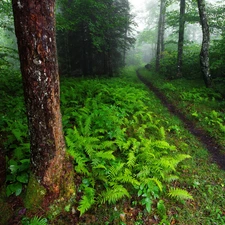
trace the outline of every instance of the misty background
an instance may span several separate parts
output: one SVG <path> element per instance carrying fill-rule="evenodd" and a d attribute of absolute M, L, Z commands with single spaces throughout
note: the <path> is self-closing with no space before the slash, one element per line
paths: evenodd
<path fill-rule="evenodd" d="M 157 36 L 157 31 L 159 16 L 160 4 L 160 0 L 129 0 L 131 9 L 131 12 L 134 17 L 133 34 L 136 39 L 136 43 L 134 47 L 128 52 L 127 59 L 127 65 L 137 65 L 141 64 L 143 65 L 151 62 L 151 61 L 155 56 L 156 52 Z M 202 31 L 199 22 L 195 23 L 185 23 L 185 40 L 189 42 L 195 43 L 200 45 L 202 41 Z M 175 29 L 167 24 L 165 28 L 165 43 L 175 41 L 178 39 L 178 27 Z M 172 13 L 175 10 L 179 11 L 180 4 L 179 6 L 180 1 L 176 1 L 178 2 L 172 4 L 167 8 L 166 17 Z M 206 0 L 207 7 L 210 7 L 212 5 L 219 5 L 221 1 L 215 0 Z M 211 33 L 211 39 L 215 39 L 221 35 Z"/>

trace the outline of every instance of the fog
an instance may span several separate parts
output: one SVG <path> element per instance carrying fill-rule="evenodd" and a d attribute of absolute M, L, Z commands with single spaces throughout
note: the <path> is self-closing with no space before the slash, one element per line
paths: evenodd
<path fill-rule="evenodd" d="M 160 0 L 129 0 L 129 1 L 131 5 L 131 11 L 132 13 L 135 17 L 135 21 L 137 24 L 136 30 L 138 31 L 142 31 L 143 30 L 150 25 L 148 21 L 149 21 L 148 18 L 149 16 L 157 14 L 159 10 L 159 7 L 155 8 L 156 7 L 155 6 L 159 6 Z M 215 4 L 220 0 L 206 0 L 207 3 Z M 154 6 L 154 7 L 150 7 L 153 6 Z M 179 2 L 178 0 L 177 2 Z"/>
<path fill-rule="evenodd" d="M 131 12 L 134 16 L 134 22 L 138 25 L 132 28 L 137 31 L 133 33 L 138 37 L 138 34 L 140 34 L 144 31 L 148 30 L 152 30 L 152 33 L 156 32 L 158 23 L 159 11 L 160 0 L 129 0 L 131 7 Z M 155 34 L 155 41 L 153 37 L 150 41 L 137 41 L 135 48 L 130 51 L 128 55 L 128 64 L 133 64 L 148 63 L 155 56 L 155 52 L 157 39 L 157 34 Z M 186 32 L 186 37 L 190 42 L 201 43 L 202 39 L 202 32 L 200 24 L 187 24 L 185 34 Z M 171 28 L 167 28 L 165 32 L 165 39 L 169 40 L 170 34 L 173 39 L 178 38 L 176 32 Z M 206 0 L 206 3 L 216 4 L 217 0 Z M 179 0 L 177 0 L 177 5 L 175 6 L 179 11 Z"/>

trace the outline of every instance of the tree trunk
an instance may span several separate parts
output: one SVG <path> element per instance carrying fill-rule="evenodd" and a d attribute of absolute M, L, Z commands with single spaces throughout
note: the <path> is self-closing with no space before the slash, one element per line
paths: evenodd
<path fill-rule="evenodd" d="M 177 67 L 177 77 L 182 77 L 183 58 L 183 51 L 184 35 L 185 18 L 185 8 L 186 4 L 185 0 L 180 0 L 180 14 L 179 29 L 179 33 L 178 46 L 178 50 Z"/>
<path fill-rule="evenodd" d="M 210 87 L 212 84 L 212 78 L 210 73 L 209 62 L 209 51 L 210 37 L 209 28 L 208 24 L 206 11 L 205 6 L 205 0 L 197 0 L 198 4 L 199 13 L 201 26 L 202 26 L 202 31 L 203 35 L 202 46 L 200 56 L 200 61 L 203 77 L 206 87 Z"/>
<path fill-rule="evenodd" d="M 156 71 L 159 71 L 160 63 L 160 59 L 162 55 L 161 54 L 163 50 L 164 52 L 164 38 L 165 22 L 165 15 L 166 7 L 165 0 L 161 0 L 160 11 L 158 26 L 158 38 L 157 42 L 156 57 Z"/>
<path fill-rule="evenodd" d="M 59 79 L 57 57 L 55 34 L 54 0 L 44 0 L 40 1 L 32 0 L 13 0 L 13 7 L 15 30 L 17 38 L 23 82 L 26 107 L 30 134 L 31 152 L 31 176 L 28 188 L 30 190 L 34 189 L 33 184 L 40 184 L 48 194 L 55 198 L 59 195 L 60 191 L 63 168 L 65 161 L 65 145 L 62 127 L 60 108 L 60 100 Z"/>

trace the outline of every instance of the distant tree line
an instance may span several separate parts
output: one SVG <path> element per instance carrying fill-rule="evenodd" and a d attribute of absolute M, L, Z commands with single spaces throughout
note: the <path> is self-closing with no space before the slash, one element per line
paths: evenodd
<path fill-rule="evenodd" d="M 133 18 L 130 12 L 129 0 L 59 0 L 57 8 L 57 39 L 59 62 L 60 73 L 76 76 L 85 75 L 91 75 L 95 74 L 102 75 L 108 75 L 110 76 L 121 67 L 125 65 L 126 52 L 136 40 L 131 35 L 131 26 L 133 22 Z"/>
<path fill-rule="evenodd" d="M 185 77 L 189 79 L 195 78 L 199 78 L 200 74 L 203 78 L 206 86 L 209 87 L 212 85 L 214 78 L 224 77 L 225 71 L 224 61 L 225 57 L 225 44 L 225 31 L 224 29 L 225 19 L 224 3 L 219 1 L 211 4 L 205 0 L 181 0 L 177 1 L 165 0 L 159 0 L 158 8 L 153 9 L 159 13 L 155 17 L 158 21 L 152 20 L 155 25 L 149 24 L 147 28 L 137 36 L 137 43 L 140 45 L 149 44 L 149 46 L 154 46 L 149 50 L 155 53 L 153 61 L 151 57 L 151 67 L 154 67 L 157 72 L 166 76 L 171 79 Z M 153 10 L 152 8 L 148 8 L 149 12 Z"/>

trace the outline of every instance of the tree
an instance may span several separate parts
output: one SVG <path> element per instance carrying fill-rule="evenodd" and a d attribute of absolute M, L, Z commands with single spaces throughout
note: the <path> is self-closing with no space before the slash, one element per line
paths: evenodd
<path fill-rule="evenodd" d="M 124 64 L 126 52 L 134 42 L 134 38 L 131 37 L 130 32 L 132 21 L 132 17 L 130 14 L 129 1 L 119 0 L 114 1 L 112 0 L 100 0 L 96 1 L 92 0 L 70 0 L 68 5 L 68 0 L 58 0 L 58 6 L 59 10 L 57 15 L 58 35 L 57 43 L 60 54 L 60 67 L 64 73 L 69 73 L 77 71 L 85 75 L 96 74 L 111 74 Z M 64 56 L 69 56 L 69 60 L 64 64 L 66 57 Z M 66 71 L 65 65 L 71 71 Z"/>
<path fill-rule="evenodd" d="M 158 38 L 157 42 L 156 59 L 156 71 L 158 71 L 160 66 L 160 62 L 161 54 L 164 50 L 164 39 L 165 23 L 165 16 L 166 8 L 166 4 L 165 0 L 161 0 L 160 8 L 160 12 L 158 26 Z"/>
<path fill-rule="evenodd" d="M 47 193 L 49 198 L 53 199 L 58 197 L 63 186 L 63 182 L 69 182 L 66 178 L 73 177 L 68 169 L 68 177 L 64 177 L 64 167 L 69 164 L 66 155 L 66 151 L 62 127 L 60 108 L 60 101 L 59 78 L 57 59 L 55 31 L 54 0 L 34 1 L 36 0 L 12 0 L 13 8 L 15 31 L 17 38 L 20 61 L 23 82 L 26 107 L 30 134 L 31 162 L 31 170 L 30 179 L 27 192 L 27 199 L 30 201 L 35 198 L 41 198 L 38 204 L 42 202 Z M 35 203 L 32 201 L 29 206 Z"/>
<path fill-rule="evenodd" d="M 183 55 L 183 51 L 184 35 L 185 18 L 185 7 L 186 3 L 185 0 L 180 0 L 180 10 L 179 27 L 179 33 L 178 46 L 178 50 L 177 67 L 177 76 L 180 77 L 182 76 L 182 71 L 183 61 L 182 59 Z"/>
<path fill-rule="evenodd" d="M 200 56 L 200 61 L 203 77 L 206 87 L 210 87 L 212 84 L 212 78 L 210 73 L 209 62 L 209 52 L 210 36 L 208 23 L 206 11 L 205 6 L 205 0 L 197 0 L 199 13 L 200 19 L 200 23 L 202 27 L 202 35 L 203 33 L 202 46 Z"/>

